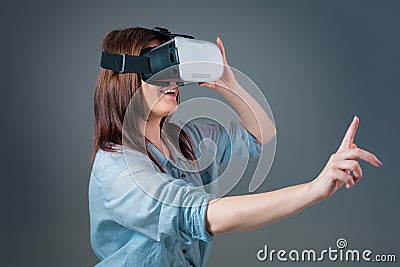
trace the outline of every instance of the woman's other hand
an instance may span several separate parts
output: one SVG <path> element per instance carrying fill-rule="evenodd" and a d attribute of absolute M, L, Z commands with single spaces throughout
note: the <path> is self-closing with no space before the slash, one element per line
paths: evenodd
<path fill-rule="evenodd" d="M 345 135 L 339 148 L 336 153 L 332 154 L 325 167 L 316 179 L 311 182 L 313 192 L 316 193 L 319 198 L 325 198 L 330 196 L 338 189 L 345 184 L 347 189 L 351 188 L 357 182 L 362 178 L 362 169 L 357 159 L 361 159 L 377 167 L 379 167 L 383 165 L 374 154 L 358 147 L 354 143 L 354 138 L 359 122 L 359 118 L 355 116 Z M 352 171 L 354 175 L 350 175 Z"/>
<path fill-rule="evenodd" d="M 220 50 L 222 55 L 224 67 L 223 73 L 219 79 L 215 81 L 211 82 L 199 82 L 198 85 L 201 86 L 205 86 L 213 90 L 217 91 L 229 89 L 233 87 L 239 86 L 235 78 L 232 70 L 229 65 L 228 65 L 224 48 L 223 44 L 220 38 L 218 37 L 216 41 L 216 43 Z"/>

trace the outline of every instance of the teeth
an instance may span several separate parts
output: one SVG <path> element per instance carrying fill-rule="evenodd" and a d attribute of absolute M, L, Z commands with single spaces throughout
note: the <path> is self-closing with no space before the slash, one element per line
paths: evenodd
<path fill-rule="evenodd" d="M 171 93 L 175 93 L 176 91 L 176 89 L 169 89 L 167 90 L 160 91 L 164 94 Z"/>

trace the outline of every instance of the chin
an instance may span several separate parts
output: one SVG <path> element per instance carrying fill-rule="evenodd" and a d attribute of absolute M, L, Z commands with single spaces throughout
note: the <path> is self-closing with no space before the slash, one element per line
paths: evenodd
<path fill-rule="evenodd" d="M 177 104 L 175 105 L 166 105 L 161 108 L 157 108 L 157 107 L 152 110 L 152 113 L 156 115 L 158 116 L 156 117 L 164 117 L 169 115 L 175 112 L 177 109 L 179 105 Z"/>

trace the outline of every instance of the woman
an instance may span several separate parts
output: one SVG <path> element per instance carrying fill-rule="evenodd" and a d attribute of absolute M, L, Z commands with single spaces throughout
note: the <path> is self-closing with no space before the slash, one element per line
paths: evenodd
<path fill-rule="evenodd" d="M 337 152 L 332 155 L 319 176 L 310 182 L 264 193 L 230 197 L 216 198 L 201 187 L 218 178 L 218 170 L 229 160 L 229 156 L 238 146 L 254 156 L 259 155 L 261 146 L 269 142 L 276 133 L 274 125 L 262 107 L 239 85 L 227 63 L 223 44 L 218 37 L 217 44 L 221 51 L 225 66 L 223 75 L 218 81 L 198 84 L 210 88 L 224 97 L 240 117 L 242 124 L 234 124 L 226 131 L 217 125 L 189 123 L 182 126 L 168 123 L 167 116 L 177 109 L 180 87 L 172 86 L 165 88 L 142 81 L 136 73 L 118 73 L 100 68 L 94 100 L 95 113 L 94 160 L 89 187 L 89 202 L 91 225 L 91 243 L 94 251 L 101 261 L 97 266 L 206 266 L 210 251 L 213 234 L 244 231 L 262 227 L 290 216 L 331 195 L 343 185 L 350 189 L 362 176 L 362 171 L 357 159 L 362 159 L 377 167 L 382 165 L 375 155 L 356 146 L 353 142 L 359 119 L 355 116 Z M 109 53 L 139 55 L 143 49 L 157 46 L 166 41 L 165 37 L 152 30 L 136 27 L 111 32 L 103 39 L 103 50 Z M 199 148 L 200 140 L 211 138 L 217 146 L 212 163 L 201 169 L 195 167 L 201 155 Z M 176 163 L 183 159 L 194 168 L 178 168 Z M 125 118 L 132 106 L 135 120 Z"/>

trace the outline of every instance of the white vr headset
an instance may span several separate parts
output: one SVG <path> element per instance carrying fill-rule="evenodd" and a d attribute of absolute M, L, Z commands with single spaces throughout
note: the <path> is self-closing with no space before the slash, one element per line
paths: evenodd
<path fill-rule="evenodd" d="M 103 51 L 100 66 L 105 69 L 112 70 L 118 73 L 138 73 L 141 79 L 149 83 L 158 85 L 167 86 L 172 82 L 181 85 L 192 82 L 204 82 L 215 81 L 222 75 L 224 66 L 222 56 L 218 46 L 210 42 L 195 39 L 192 36 L 180 34 L 171 34 L 167 29 L 156 27 L 151 30 L 158 32 L 161 40 L 167 40 L 166 42 L 156 47 L 146 48 L 141 51 L 140 56 L 136 56 L 124 54 L 113 54 Z"/>

